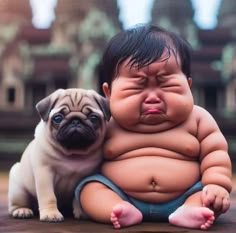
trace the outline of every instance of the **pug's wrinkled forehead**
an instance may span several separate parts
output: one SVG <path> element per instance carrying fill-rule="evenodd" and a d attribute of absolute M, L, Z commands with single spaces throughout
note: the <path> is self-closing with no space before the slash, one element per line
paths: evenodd
<path fill-rule="evenodd" d="M 70 112 L 80 112 L 87 115 L 91 111 L 103 113 L 106 120 L 109 120 L 110 116 L 109 106 L 108 105 L 108 101 L 103 97 L 94 91 L 93 90 L 89 90 L 74 88 L 70 89 L 60 89 L 54 92 L 50 95 L 39 102 L 36 106 L 36 108 L 41 118 L 45 121 L 47 121 L 50 113 L 50 117 L 53 114 L 57 112 L 61 112 L 66 115 Z"/>
<path fill-rule="evenodd" d="M 71 95 L 67 94 L 57 101 L 53 109 L 51 110 L 50 115 L 51 116 L 59 112 L 66 116 L 67 115 L 71 113 L 76 113 L 82 117 L 83 118 L 89 114 L 93 112 L 95 112 L 99 114 L 100 115 L 104 114 L 103 113 L 97 104 L 91 98 L 91 96 L 86 95 L 82 95 L 82 93 L 77 94 L 79 95 Z"/>

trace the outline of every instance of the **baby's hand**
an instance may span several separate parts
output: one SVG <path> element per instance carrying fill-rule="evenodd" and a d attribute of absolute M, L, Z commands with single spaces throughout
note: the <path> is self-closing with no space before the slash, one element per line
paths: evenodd
<path fill-rule="evenodd" d="M 230 199 L 229 192 L 224 188 L 220 186 L 211 184 L 212 185 L 207 185 L 203 188 L 202 193 L 202 200 L 203 206 L 208 207 L 214 211 L 216 215 L 223 213 L 224 213 L 229 209 L 230 205 Z"/>

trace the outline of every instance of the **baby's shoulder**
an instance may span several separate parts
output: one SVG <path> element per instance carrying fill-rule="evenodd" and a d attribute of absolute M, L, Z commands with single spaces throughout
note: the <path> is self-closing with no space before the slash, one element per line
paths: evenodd
<path fill-rule="evenodd" d="M 196 105 L 194 105 L 192 113 L 192 118 L 193 116 L 196 120 L 202 122 L 200 121 L 211 122 L 215 122 L 215 120 L 213 116 L 212 116 L 210 112 L 207 111 L 207 110 L 200 106 Z"/>
<path fill-rule="evenodd" d="M 207 110 L 200 106 L 196 105 L 194 105 L 192 113 L 193 116 L 198 117 L 202 117 L 211 116 L 211 115 Z"/>

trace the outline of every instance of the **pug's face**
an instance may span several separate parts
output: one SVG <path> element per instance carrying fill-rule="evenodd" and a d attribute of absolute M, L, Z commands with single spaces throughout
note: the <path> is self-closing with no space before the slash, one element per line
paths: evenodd
<path fill-rule="evenodd" d="M 107 100 L 94 91 L 74 88 L 75 89 L 60 89 L 56 91 L 49 96 L 39 102 L 36 107 L 40 116 L 47 124 L 48 129 L 52 139 L 56 141 L 64 148 L 68 150 L 84 150 L 91 146 L 100 144 L 104 138 L 106 130 L 106 121 L 108 121 L 110 117 Z"/>

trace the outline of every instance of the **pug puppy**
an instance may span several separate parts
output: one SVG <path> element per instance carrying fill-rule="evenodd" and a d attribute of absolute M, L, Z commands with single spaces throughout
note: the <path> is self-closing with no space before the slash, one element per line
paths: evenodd
<path fill-rule="evenodd" d="M 35 136 L 25 150 L 20 161 L 12 166 L 9 175 L 9 190 L 8 194 L 9 206 L 8 204 L 9 212 L 14 218 L 29 218 L 34 215 L 34 211 L 39 210 L 40 221 L 56 222 L 60 222 L 65 219 L 59 209 L 72 204 L 73 200 L 75 186 L 80 180 L 80 179 L 97 171 L 102 160 L 101 148 L 106 132 L 106 125 L 110 116 L 107 100 L 94 91 L 74 88 L 75 89 L 59 89 L 39 102 L 36 107 L 41 119 L 35 130 Z"/>

